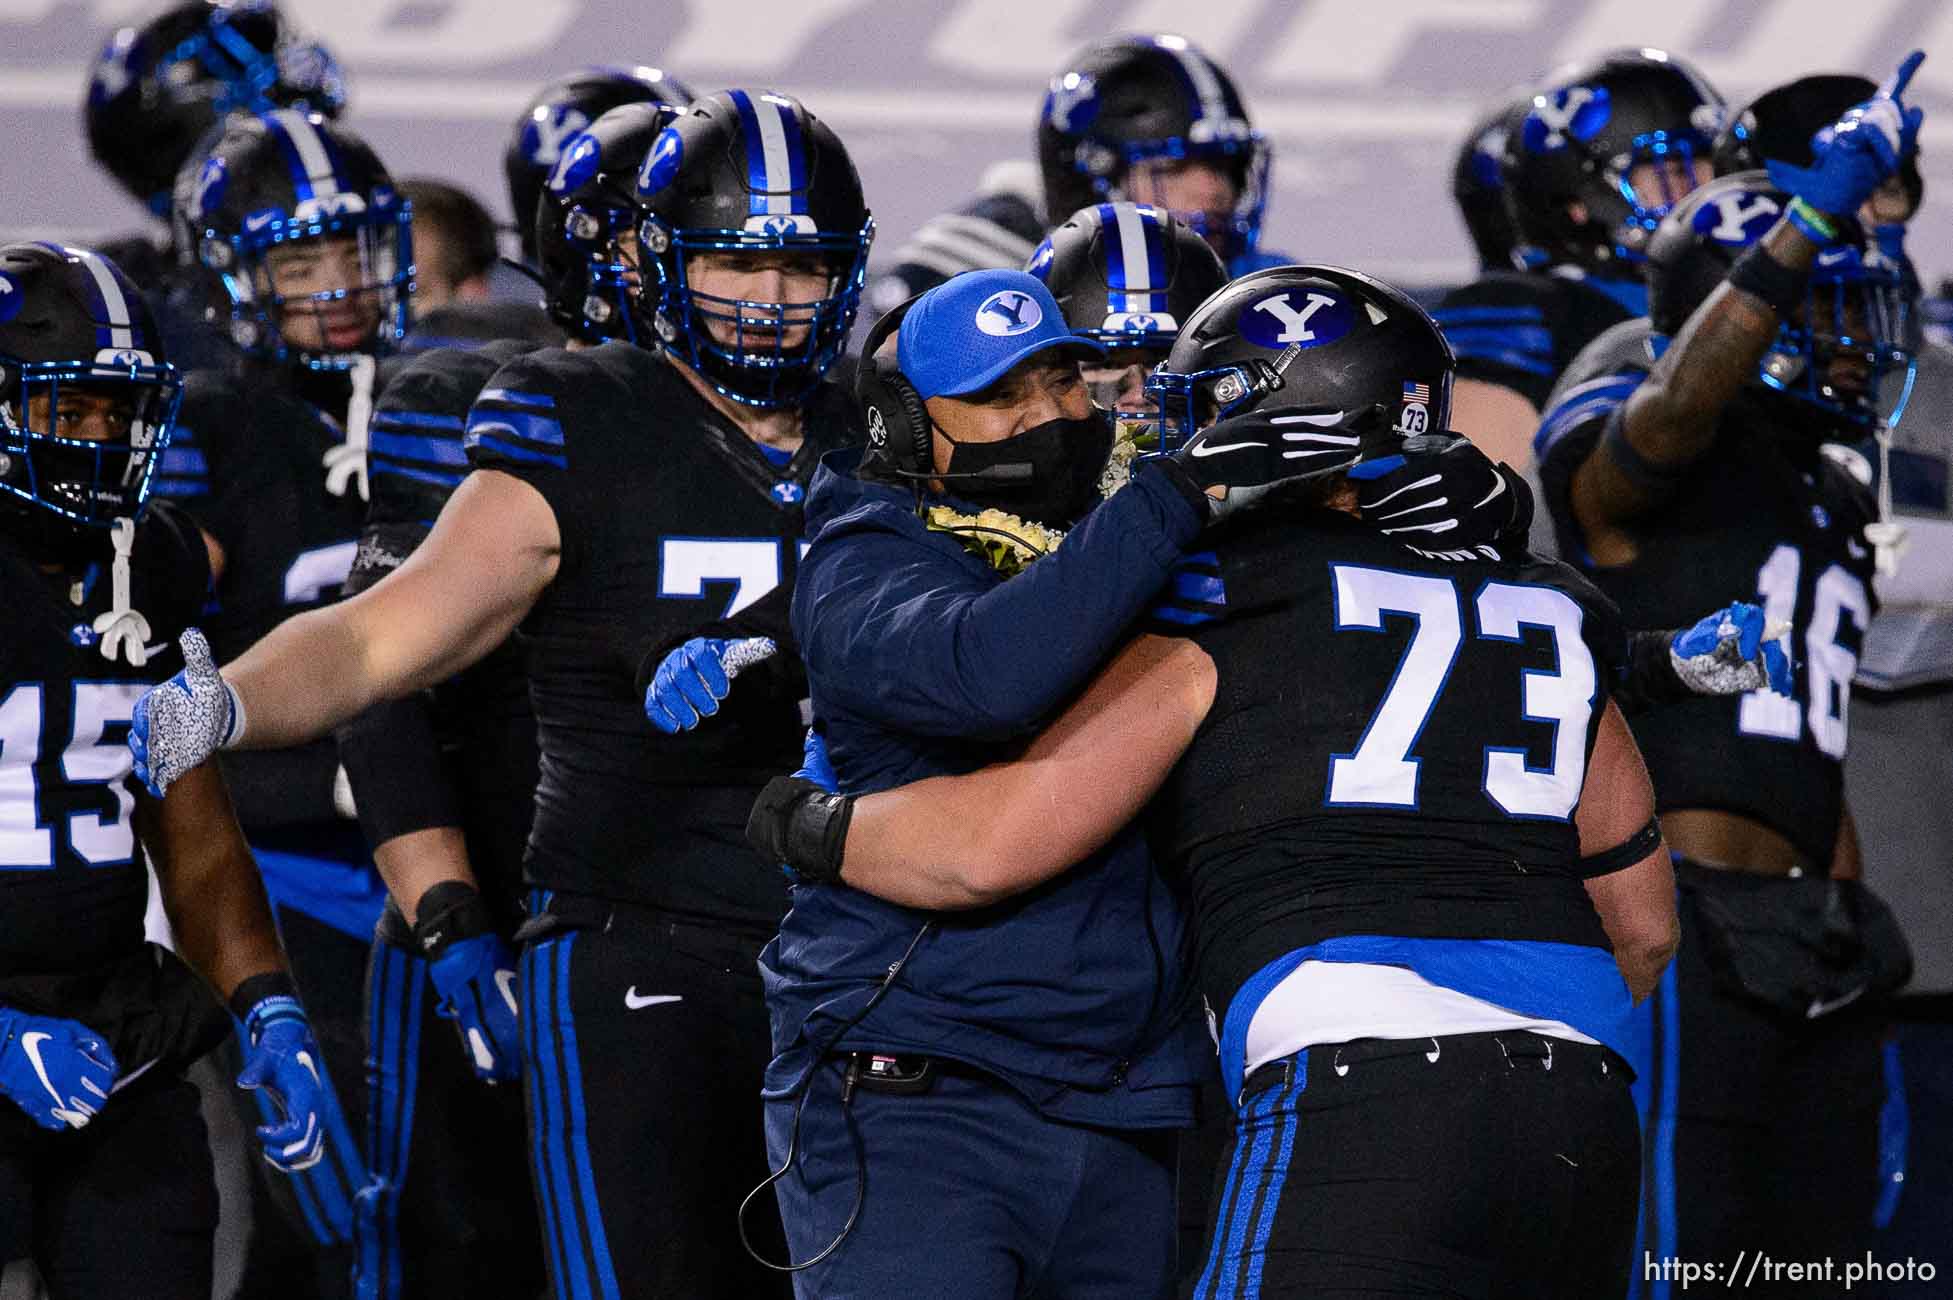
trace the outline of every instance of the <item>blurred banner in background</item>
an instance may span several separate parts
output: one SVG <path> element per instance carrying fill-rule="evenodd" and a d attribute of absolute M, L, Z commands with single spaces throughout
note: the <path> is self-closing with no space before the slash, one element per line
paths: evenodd
<path fill-rule="evenodd" d="M 1616 45 L 1655 44 L 1694 59 L 1732 102 L 1808 71 L 1853 71 L 1879 78 L 1912 46 L 1933 52 L 1913 88 L 1929 115 L 1922 158 L 1930 195 L 1910 242 L 1928 280 L 1953 269 L 1953 51 L 1953 6 L 1934 0 L 1470 0 L 922 0 L 286 0 L 285 7 L 338 54 L 352 83 L 350 116 L 396 172 L 453 178 L 504 210 L 498 158 L 510 117 L 544 79 L 589 62 L 643 62 L 667 67 L 700 91 L 733 85 L 777 87 L 797 95 L 841 132 L 863 173 L 885 256 L 928 215 L 963 201 L 990 162 L 1031 158 L 1031 128 L 1048 75 L 1070 49 L 1111 30 L 1176 30 L 1190 37 L 1231 69 L 1276 154 L 1265 246 L 1313 260 L 1343 262 L 1413 284 L 1453 280 L 1469 270 L 1467 244 L 1447 195 L 1448 164 L 1474 112 L 1509 86 L 1557 62 Z M 0 0 L 0 232 L 58 233 L 79 238 L 130 228 L 139 216 L 88 161 L 78 124 L 89 64 L 111 29 L 154 9 L 133 0 Z"/>

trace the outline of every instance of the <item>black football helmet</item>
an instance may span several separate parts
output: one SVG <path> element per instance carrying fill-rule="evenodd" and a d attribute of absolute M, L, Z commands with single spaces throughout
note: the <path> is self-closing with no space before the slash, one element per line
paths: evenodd
<path fill-rule="evenodd" d="M 1869 78 L 1845 74 L 1810 75 L 1766 91 L 1733 113 L 1712 145 L 1715 173 L 1725 175 L 1764 168 L 1772 162 L 1805 168 L 1814 162 L 1816 137 L 1827 132 L 1847 110 L 1871 98 L 1878 88 Z M 1923 197 L 1923 182 L 1916 151 L 1903 160 L 1899 174 L 1912 209 L 1916 210 Z"/>
<path fill-rule="evenodd" d="M 1621 50 L 1551 73 L 1538 88 L 1517 130 L 1509 132 L 1501 170 L 1524 260 L 1536 264 L 1569 264 L 1596 271 L 1640 260 L 1648 239 L 1666 212 L 1695 186 L 1695 160 L 1706 160 L 1724 115 L 1724 101 L 1692 66 L 1660 50 Z M 1647 164 L 1661 196 L 1653 202 L 1636 191 L 1634 172 Z"/>
<path fill-rule="evenodd" d="M 174 209 L 178 241 L 221 283 L 231 306 L 231 337 L 250 356 L 323 370 L 346 369 L 357 357 L 387 351 L 406 333 L 413 271 L 409 211 L 379 159 L 362 139 L 344 126 L 290 109 L 234 120 L 199 163 L 194 161 L 179 175 Z M 344 250 L 341 264 L 311 286 L 281 292 L 273 279 L 274 263 L 294 259 L 301 244 L 319 250 Z M 303 319 L 310 339 L 293 340 L 291 326 Z"/>
<path fill-rule="evenodd" d="M 637 175 L 638 237 L 643 279 L 635 299 L 646 344 L 655 342 L 732 400 L 760 407 L 792 406 L 806 396 L 841 355 L 858 310 L 874 228 L 856 170 L 841 140 L 797 100 L 771 92 L 731 90 L 695 101 L 660 132 Z M 828 268 L 827 292 L 816 301 L 797 303 L 727 298 L 697 290 L 688 275 L 687 259 L 697 253 L 777 250 L 816 253 Z M 788 335 L 802 332 L 805 338 L 788 344 Z M 714 335 L 715 324 L 732 337 Z"/>
<path fill-rule="evenodd" d="M 561 76 L 541 88 L 514 120 L 504 152 L 504 171 L 513 215 L 520 235 L 524 256 L 532 262 L 537 256 L 537 237 L 533 225 L 541 192 L 567 145 L 607 111 L 624 104 L 655 103 L 682 106 L 696 97 L 680 81 L 660 69 L 646 66 L 599 66 L 586 68 Z"/>
<path fill-rule="evenodd" d="M 681 110 L 671 105 L 633 103 L 610 109 L 565 146 L 542 191 L 534 219 L 539 262 L 545 288 L 545 306 L 550 316 L 574 337 L 594 344 L 615 338 L 638 343 L 638 327 L 631 297 L 637 274 L 635 251 L 636 174 L 659 133 Z"/>
<path fill-rule="evenodd" d="M 1172 351 L 1147 384 L 1161 407 L 1161 450 L 1174 451 L 1194 433 L 1221 418 L 1251 410 L 1271 413 L 1300 470 L 1329 470 L 1357 461 L 1364 436 L 1390 430 L 1409 438 L 1447 429 L 1455 356 L 1427 313 L 1403 292 L 1359 272 L 1329 266 L 1293 265 L 1266 269 L 1237 279 L 1207 300 L 1182 326 Z"/>
<path fill-rule="evenodd" d="M 1035 133 L 1047 213 L 1056 217 L 1101 201 L 1124 199 L 1123 183 L 1132 164 L 1160 157 L 1209 160 L 1227 170 L 1237 196 L 1224 230 L 1214 230 L 1206 213 L 1175 212 L 1176 217 L 1214 244 L 1223 257 L 1232 260 L 1253 252 L 1259 239 L 1267 198 L 1269 148 L 1254 128 L 1233 81 L 1219 65 L 1181 36 L 1163 34 L 1121 36 L 1102 40 L 1073 55 L 1050 81 Z"/>
<path fill-rule="evenodd" d="M 1048 234 L 1024 268 L 1047 284 L 1075 334 L 1094 339 L 1109 350 L 1143 350 L 1163 359 L 1177 338 L 1181 323 L 1228 279 L 1223 263 L 1205 240 L 1161 207 L 1120 202 L 1096 204 L 1078 211 Z"/>
<path fill-rule="evenodd" d="M 1503 164 L 1511 134 L 1519 129 L 1531 107 L 1530 93 L 1515 93 L 1496 108 L 1482 115 L 1473 125 L 1462 142 L 1453 166 L 1452 193 L 1483 269 L 1514 269 L 1519 237 L 1505 191 Z"/>
<path fill-rule="evenodd" d="M 140 293 L 114 263 L 91 250 L 49 243 L 18 243 L 0 247 L 0 527 L 36 554 L 63 552 L 122 518 L 136 518 L 144 507 L 154 466 L 167 443 L 182 393 L 182 380 L 164 355 L 161 337 Z M 98 440 L 68 426 L 79 418 L 62 396 L 76 392 L 114 400 L 108 439 Z"/>
<path fill-rule="evenodd" d="M 1881 379 L 1908 367 L 1913 359 L 1906 345 L 1909 309 L 1902 268 L 1888 257 L 1853 217 L 1839 218 L 1840 239 L 1816 258 L 1802 310 L 1780 324 L 1777 340 L 1759 364 L 1753 387 L 1770 400 L 1773 412 L 1792 426 L 1822 433 L 1836 431 L 1840 424 L 1870 427 L 1878 421 Z M 1776 224 L 1791 199 L 1761 170 L 1720 177 L 1692 193 L 1665 218 L 1646 248 L 1651 324 L 1659 333 L 1673 337 L 1726 276 L 1737 258 Z"/>
<path fill-rule="evenodd" d="M 324 47 L 299 35 L 270 0 L 191 0 L 172 4 L 142 26 L 121 28 L 111 35 L 93 65 L 83 112 L 92 155 L 126 191 L 160 217 L 169 215 L 172 181 L 204 137 L 233 113 L 260 114 L 279 108 L 297 108 L 335 118 L 344 107 L 347 87 L 338 63 Z"/>

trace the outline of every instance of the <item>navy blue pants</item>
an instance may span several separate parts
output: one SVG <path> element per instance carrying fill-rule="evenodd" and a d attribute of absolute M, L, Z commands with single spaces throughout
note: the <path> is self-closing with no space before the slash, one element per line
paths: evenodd
<path fill-rule="evenodd" d="M 1171 1294 L 1175 1256 L 1173 1131 L 1112 1132 L 1057 1123 L 1043 1117 L 1006 1084 L 972 1072 L 939 1075 L 926 1093 L 892 1094 L 858 1089 L 843 1106 L 843 1065 L 830 1059 L 817 1072 L 801 1118 L 795 1169 L 775 1186 L 794 1260 L 810 1259 L 837 1236 L 855 1204 L 858 1167 L 866 1166 L 866 1187 L 859 1219 L 827 1261 L 796 1276 L 796 1294 L 804 1300 L 857 1300 L 901 1295 L 946 1300 L 1144 1300 Z M 794 1106 L 780 1100 L 766 1104 L 767 1155 L 776 1168 L 785 1159 Z M 850 1118 L 863 1144 L 864 1160 L 857 1163 Z"/>
<path fill-rule="evenodd" d="M 1235 1142 L 1212 1205 L 1206 1257 L 1191 1290 L 1195 1300 L 1353 1300 L 1357 1297 L 1439 1296 L 1473 1300 L 1606 1300 L 1623 1295 L 1635 1221 L 1638 1143 L 1627 1069 L 1609 1050 L 1521 1031 L 1403 1040 L 1368 1039 L 1309 1048 L 1250 1074 L 1237 1115 Z"/>

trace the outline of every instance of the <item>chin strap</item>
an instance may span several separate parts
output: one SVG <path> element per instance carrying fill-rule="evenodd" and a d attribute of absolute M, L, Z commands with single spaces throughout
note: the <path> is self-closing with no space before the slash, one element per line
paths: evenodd
<path fill-rule="evenodd" d="M 151 634 L 150 626 L 142 614 L 132 607 L 130 558 L 136 527 L 132 519 L 124 517 L 114 520 L 111 530 L 114 556 L 111 568 L 111 604 L 108 610 L 95 618 L 91 627 L 99 635 L 98 648 L 104 658 L 113 662 L 119 654 L 132 666 L 144 667 L 148 657 L 147 644 Z"/>
<path fill-rule="evenodd" d="M 323 464 L 327 472 L 326 489 L 334 496 L 345 496 L 350 485 L 355 483 L 361 500 L 369 500 L 367 453 L 370 423 L 373 411 L 373 394 L 377 364 L 373 356 L 362 354 L 354 359 L 348 371 L 352 383 L 343 440 L 324 453 Z"/>
<path fill-rule="evenodd" d="M 1875 548 L 1875 567 L 1877 575 L 1890 578 L 1897 572 L 1900 560 L 1908 545 L 1908 528 L 1893 518 L 1890 455 L 1893 426 L 1903 415 L 1916 379 L 1916 363 L 1908 367 L 1903 391 L 1890 418 L 1881 416 L 1875 425 L 1874 438 L 1878 453 L 1877 520 L 1864 528 L 1864 535 Z"/>

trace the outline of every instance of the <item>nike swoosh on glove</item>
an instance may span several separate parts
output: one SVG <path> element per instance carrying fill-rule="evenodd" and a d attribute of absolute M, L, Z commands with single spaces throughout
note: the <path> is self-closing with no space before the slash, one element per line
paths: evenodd
<path fill-rule="evenodd" d="M 1820 212 L 1838 218 L 1855 217 L 1861 204 L 1914 153 L 1923 118 L 1923 110 L 1903 104 L 1903 93 L 1925 56 L 1916 49 L 1901 64 L 1892 77 L 1868 100 L 1848 110 L 1836 123 L 1819 131 L 1812 139 L 1814 159 L 1807 169 L 1771 160 L 1766 166 L 1773 182 Z"/>
<path fill-rule="evenodd" d="M 1523 545 L 1532 518 L 1533 502 L 1530 490 L 1516 472 L 1492 461 L 1465 437 L 1447 433 L 1409 437 L 1392 453 L 1360 462 L 1347 471 L 1357 485 L 1358 516 L 1382 533 L 1427 555 L 1458 560 L 1485 558 L 1476 548 Z"/>
<path fill-rule="evenodd" d="M 171 784 L 233 740 L 241 730 L 243 712 L 235 692 L 217 672 L 206 639 L 194 628 L 185 631 L 179 641 L 186 666 L 169 680 L 145 692 L 134 705 L 128 742 L 134 761 L 134 773 L 157 798 L 163 797 Z"/>
<path fill-rule="evenodd" d="M 739 673 L 778 652 L 776 644 L 770 637 L 726 638 L 693 637 L 666 655 L 659 665 L 645 694 L 644 708 L 647 719 L 662 733 L 674 734 L 697 727 L 703 718 L 715 715 Z"/>
<path fill-rule="evenodd" d="M 1787 648 L 1790 624 L 1768 619 L 1762 607 L 1740 601 L 1705 617 L 1689 628 L 1675 633 L 1670 644 L 1670 661 L 1678 678 L 1693 692 L 1700 695 L 1731 695 L 1766 689 L 1783 696 L 1793 695 L 1792 664 Z"/>
<path fill-rule="evenodd" d="M 1283 420 L 1296 417 L 1250 410 L 1218 422 L 1196 433 L 1183 446 L 1161 458 L 1171 471 L 1205 498 L 1210 523 L 1218 523 L 1254 506 L 1285 487 L 1323 478 L 1344 468 L 1360 455 L 1359 435 L 1340 433 L 1307 433 L 1281 427 Z M 1326 439 L 1334 441 L 1333 449 L 1317 445 Z M 1311 439 L 1307 446 L 1296 439 Z M 1212 489 L 1223 489 L 1217 497 Z"/>
<path fill-rule="evenodd" d="M 79 1022 L 0 1008 L 0 1090 L 39 1126 L 54 1131 L 83 1128 L 107 1101 L 119 1069 L 115 1056 L 100 1036 Z"/>
<path fill-rule="evenodd" d="M 516 953 L 498 933 L 487 933 L 452 942 L 429 963 L 430 976 L 440 996 L 437 1015 L 454 1021 L 477 1077 L 491 1084 L 517 1081 L 521 1076 L 521 1043 L 518 1026 Z"/>
<path fill-rule="evenodd" d="M 285 1173 L 298 1173 L 319 1162 L 324 1146 L 322 1058 L 304 1012 L 297 999 L 281 994 L 264 998 L 252 1006 L 242 1026 L 246 1045 L 245 1067 L 236 1080 L 237 1086 L 248 1090 L 262 1088 L 269 1091 L 283 1115 L 283 1122 L 256 1127 L 266 1161 Z"/>

